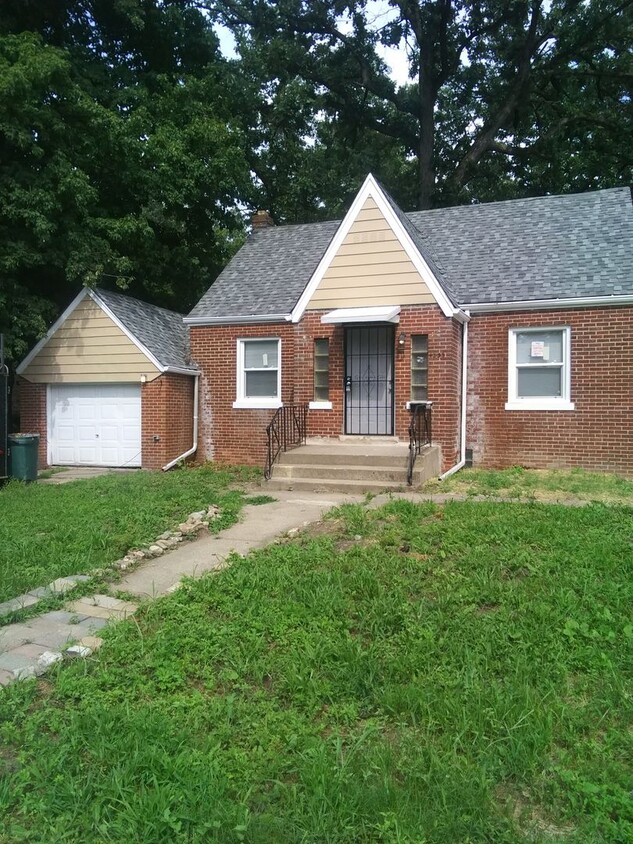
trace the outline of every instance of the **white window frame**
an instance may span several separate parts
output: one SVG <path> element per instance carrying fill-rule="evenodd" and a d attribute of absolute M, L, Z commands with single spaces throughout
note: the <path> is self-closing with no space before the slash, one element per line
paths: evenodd
<path fill-rule="evenodd" d="M 283 403 L 281 399 L 281 378 L 282 352 L 281 337 L 245 337 L 237 339 L 237 365 L 236 370 L 237 376 L 236 380 L 237 384 L 236 398 L 232 408 L 244 408 L 275 409 L 281 407 Z M 277 397 L 246 397 L 245 392 L 246 388 L 245 365 L 245 343 L 250 342 L 276 342 L 278 347 L 277 384 Z"/>
<path fill-rule="evenodd" d="M 505 410 L 547 410 L 570 411 L 576 409 L 571 399 L 571 326 L 544 326 L 517 327 L 509 329 L 508 336 L 508 400 L 505 406 Z M 562 369 L 561 378 L 562 395 L 558 397 L 519 397 L 517 393 L 518 386 L 517 335 L 522 333 L 552 332 L 557 331 L 562 332 L 562 338 L 563 360 L 562 365 L 553 363 L 551 367 L 558 366 Z M 539 366 L 547 366 L 547 363 L 539 363 Z"/>

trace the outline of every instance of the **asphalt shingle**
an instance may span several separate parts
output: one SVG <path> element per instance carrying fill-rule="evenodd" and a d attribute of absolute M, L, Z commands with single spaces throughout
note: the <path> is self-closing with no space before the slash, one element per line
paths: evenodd
<path fill-rule="evenodd" d="M 408 213 L 404 214 L 387 195 L 396 213 L 449 296 L 457 304 L 505 302 L 633 294 L 633 209 L 630 188 L 617 188 L 581 194 L 533 198 Z M 338 228 L 340 221 L 268 228 L 255 231 L 189 315 L 198 319 L 248 317 L 291 312 Z"/>
<path fill-rule="evenodd" d="M 196 368 L 189 360 L 189 349 L 188 332 L 183 320 L 183 315 L 172 311 L 149 304 L 123 294 L 98 288 L 94 292 L 97 298 L 101 300 L 140 343 L 158 360 L 161 365 L 192 369 Z"/>

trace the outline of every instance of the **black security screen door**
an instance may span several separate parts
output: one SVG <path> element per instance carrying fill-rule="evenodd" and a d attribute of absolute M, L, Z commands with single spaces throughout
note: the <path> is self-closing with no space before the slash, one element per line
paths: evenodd
<path fill-rule="evenodd" d="M 393 435 L 393 388 L 394 326 L 386 326 L 348 327 L 345 332 L 345 430 L 346 434 L 371 435 Z"/>

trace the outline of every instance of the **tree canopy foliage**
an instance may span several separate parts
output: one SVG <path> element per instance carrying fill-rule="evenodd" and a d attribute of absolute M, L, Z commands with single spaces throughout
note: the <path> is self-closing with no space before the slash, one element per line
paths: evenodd
<path fill-rule="evenodd" d="M 343 169 L 355 184 L 369 159 L 405 206 L 421 208 L 472 201 L 508 198 L 518 195 L 588 189 L 630 180 L 633 161 L 633 114 L 631 96 L 633 77 L 633 3 L 629 0 L 388 0 L 211 0 L 203 5 L 235 34 L 242 62 L 260 79 L 268 81 L 266 111 L 301 115 L 308 111 L 317 148 L 326 147 L 334 164 L 335 192 Z M 409 83 L 398 87 L 386 71 L 383 48 L 398 47 L 408 56 Z M 325 167 L 317 177 L 329 181 Z M 269 180 L 277 178 L 265 167 Z"/>
<path fill-rule="evenodd" d="M 0 330 L 7 334 L 9 354 L 18 360 L 81 285 L 119 286 L 149 301 L 182 310 L 188 308 L 212 282 L 243 236 L 245 208 L 266 207 L 280 223 L 340 216 L 368 170 L 375 173 L 406 209 L 596 188 L 631 182 L 633 159 L 633 0 L 321 0 L 4 0 L 0 8 Z M 408 83 L 397 86 L 388 70 L 384 50 L 398 47 L 407 58 Z M 235 38 L 235 56 L 222 54 L 217 25 Z"/>
<path fill-rule="evenodd" d="M 79 2 L 72 0 L 5 0 L 0 15 L 0 327 L 7 334 L 9 354 L 18 359 L 60 308 L 84 285 L 120 286 L 157 304 L 179 308 L 190 306 L 212 282 L 227 259 L 244 226 L 235 201 L 246 195 L 249 181 L 241 128 L 233 118 L 235 103 L 232 80 L 209 22 L 187 3 L 134 0 Z"/>

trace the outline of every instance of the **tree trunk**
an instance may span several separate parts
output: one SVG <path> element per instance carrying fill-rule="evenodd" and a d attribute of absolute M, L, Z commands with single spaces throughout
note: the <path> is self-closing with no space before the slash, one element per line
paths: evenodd
<path fill-rule="evenodd" d="M 421 49 L 420 64 L 418 73 L 419 95 L 419 134 L 418 157 L 418 189 L 417 206 L 418 210 L 425 210 L 433 207 L 435 188 L 434 146 L 435 126 L 434 104 L 435 98 L 433 89 L 432 72 L 432 53 L 430 49 Z"/>

